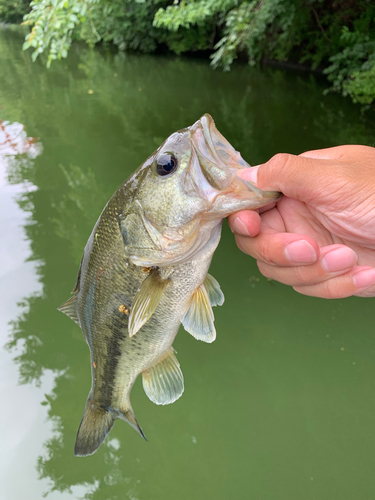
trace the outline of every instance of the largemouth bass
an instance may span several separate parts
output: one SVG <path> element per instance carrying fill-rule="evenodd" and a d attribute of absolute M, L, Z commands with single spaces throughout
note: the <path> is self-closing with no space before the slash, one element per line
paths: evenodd
<path fill-rule="evenodd" d="M 92 385 L 75 442 L 75 455 L 82 456 L 93 454 L 105 439 L 117 418 L 124 420 L 145 437 L 135 417 L 130 400 L 131 388 L 141 372 L 145 393 L 154 403 L 163 405 L 172 403 L 182 395 L 184 388 L 183 376 L 172 345 L 181 323 L 187 331 L 197 339 L 210 343 L 216 339 L 212 306 L 223 305 L 224 297 L 217 281 L 207 273 L 221 234 L 222 220 L 230 214 L 243 209 L 257 209 L 280 198 L 280 193 L 262 191 L 237 176 L 235 172 L 249 166 L 216 128 L 213 119 L 207 114 L 191 126 L 172 134 L 121 186 L 106 205 L 95 226 L 85 248 L 72 297 L 58 308 L 80 326 L 90 350 Z"/>

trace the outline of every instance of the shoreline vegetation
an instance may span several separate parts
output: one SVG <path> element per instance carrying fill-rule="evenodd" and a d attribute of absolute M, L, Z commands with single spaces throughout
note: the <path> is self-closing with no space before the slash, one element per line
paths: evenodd
<path fill-rule="evenodd" d="M 0 22 L 21 24 L 29 29 L 23 46 L 24 50 L 31 49 L 33 61 L 42 53 L 47 54 L 47 67 L 55 60 L 67 57 L 71 44 L 76 40 L 84 41 L 91 46 L 98 44 L 112 44 L 122 51 L 136 51 L 146 53 L 172 52 L 178 55 L 191 53 L 210 59 L 211 66 L 228 71 L 235 59 L 246 59 L 250 65 L 262 64 L 324 73 L 331 86 L 326 92 L 333 91 L 349 97 L 366 108 L 373 107 L 375 103 L 375 2 L 371 0 L 255 0 L 249 1 L 229 0 L 35 0 L 0 0 Z"/>

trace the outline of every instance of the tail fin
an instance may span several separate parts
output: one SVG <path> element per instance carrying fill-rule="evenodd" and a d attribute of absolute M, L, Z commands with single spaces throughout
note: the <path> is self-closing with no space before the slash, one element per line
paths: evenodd
<path fill-rule="evenodd" d="M 74 452 L 76 456 L 83 456 L 92 455 L 100 446 L 112 428 L 114 422 L 114 418 L 111 412 L 102 408 L 95 402 L 89 396 L 77 435 Z"/>

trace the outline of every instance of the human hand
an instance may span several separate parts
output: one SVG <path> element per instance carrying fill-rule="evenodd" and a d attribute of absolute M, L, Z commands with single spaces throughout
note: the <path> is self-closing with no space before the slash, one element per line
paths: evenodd
<path fill-rule="evenodd" d="M 235 234 L 238 247 L 244 252 L 257 259 L 259 270 L 267 277 L 292 286 L 298 292 L 307 295 L 325 298 L 341 298 L 353 295 L 364 297 L 375 296 L 375 148 L 349 145 L 307 152 L 300 155 L 278 154 L 261 166 L 239 171 L 240 177 L 255 182 L 262 190 L 275 190 L 283 192 L 284 196 L 277 203 L 261 209 L 260 214 L 253 211 L 243 211 L 232 215 L 228 218 L 231 229 Z"/>

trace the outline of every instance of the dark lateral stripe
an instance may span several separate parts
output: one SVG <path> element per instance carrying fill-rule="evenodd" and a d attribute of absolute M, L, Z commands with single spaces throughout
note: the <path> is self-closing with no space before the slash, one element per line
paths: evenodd
<path fill-rule="evenodd" d="M 102 364 L 102 371 L 101 380 L 96 382 L 98 384 L 97 390 L 100 395 L 100 401 L 103 406 L 107 407 L 111 407 L 112 403 L 117 367 L 122 353 L 120 347 L 121 344 L 127 335 L 128 316 L 118 311 L 118 307 L 115 307 L 112 316 L 108 315 L 107 318 L 108 323 L 104 327 L 107 332 L 111 332 L 110 338 L 106 338 L 107 348 L 107 356 L 99 360 Z"/>
<path fill-rule="evenodd" d="M 91 322 L 94 310 L 94 300 L 96 288 L 96 283 L 92 283 L 89 288 L 88 294 L 87 294 L 85 302 L 84 310 L 85 322 L 88 336 L 88 340 L 91 352 L 93 352 L 93 342 L 92 329 Z"/>

